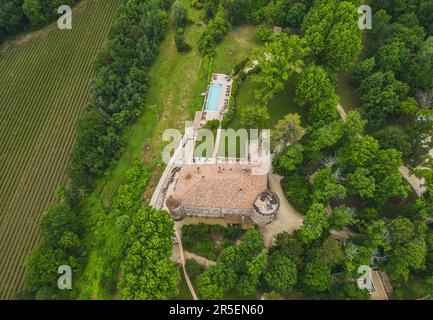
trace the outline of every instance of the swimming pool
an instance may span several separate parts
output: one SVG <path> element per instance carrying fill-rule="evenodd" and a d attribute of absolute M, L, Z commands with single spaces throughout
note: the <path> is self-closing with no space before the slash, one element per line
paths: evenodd
<path fill-rule="evenodd" d="M 205 111 L 217 112 L 218 110 L 220 98 L 220 97 L 223 85 L 221 84 L 215 83 L 211 83 L 207 101 Z"/>

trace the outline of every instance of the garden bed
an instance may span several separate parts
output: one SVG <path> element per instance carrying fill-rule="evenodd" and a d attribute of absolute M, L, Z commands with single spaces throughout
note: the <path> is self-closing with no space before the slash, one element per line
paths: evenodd
<path fill-rule="evenodd" d="M 185 225 L 182 229 L 182 240 L 185 250 L 206 258 L 210 260 L 215 261 L 222 250 L 227 247 L 236 243 L 242 236 L 244 232 L 242 228 L 237 226 L 229 227 L 226 228 L 219 225 L 213 225 L 199 224 L 197 225 Z"/>

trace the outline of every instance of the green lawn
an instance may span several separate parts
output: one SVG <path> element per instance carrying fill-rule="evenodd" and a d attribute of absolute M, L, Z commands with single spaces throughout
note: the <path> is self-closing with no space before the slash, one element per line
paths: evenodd
<path fill-rule="evenodd" d="M 350 70 L 339 75 L 339 78 L 337 79 L 336 90 L 337 95 L 340 97 L 340 102 L 346 111 L 347 112 L 360 107 L 361 105 L 359 92 L 356 89 L 351 82 L 350 79 L 353 73 L 353 70 Z"/>
<path fill-rule="evenodd" d="M 219 45 L 216 50 L 215 60 L 213 66 L 213 71 L 217 73 L 223 73 L 227 74 L 231 72 L 235 66 L 246 58 L 254 48 L 258 48 L 260 45 L 256 38 L 256 33 L 259 28 L 258 26 L 241 26 L 229 32 L 224 39 Z"/>
<path fill-rule="evenodd" d="M 350 80 L 358 64 L 373 54 L 373 47 L 375 45 L 366 39 L 365 38 L 363 50 L 359 56 L 354 66 L 348 70 L 339 74 L 337 77 L 336 90 L 337 94 L 340 98 L 340 102 L 346 111 L 350 111 L 357 108 L 361 107 L 360 95 L 356 87 L 354 87 Z"/>
<path fill-rule="evenodd" d="M 266 128 L 272 129 L 277 123 L 281 119 L 289 113 L 296 113 L 300 114 L 305 126 L 306 114 L 306 110 L 298 105 L 295 101 L 295 77 L 292 77 L 287 83 L 284 89 L 272 98 L 268 106 L 269 120 L 266 125 Z M 248 77 L 243 83 L 237 83 L 238 87 L 235 106 L 235 115 L 230 127 L 235 130 L 241 129 L 241 113 L 244 108 L 251 107 L 259 107 L 258 103 L 255 97 L 254 93 L 261 85 L 253 81 L 251 77 Z M 218 156 L 237 157 L 242 157 L 246 152 L 245 146 L 237 144 L 236 155 L 229 153 L 227 145 L 226 146 L 222 140 L 219 145 Z"/>
<path fill-rule="evenodd" d="M 277 123 L 281 119 L 286 115 L 290 113 L 297 113 L 301 115 L 302 119 L 305 119 L 306 110 L 295 103 L 295 79 L 294 77 L 289 80 L 284 89 L 273 97 L 269 103 L 268 108 L 270 119 L 267 124 L 268 128 L 272 129 Z M 258 107 L 258 103 L 253 92 L 259 88 L 259 84 L 255 82 L 249 77 L 245 82 L 239 84 L 237 97 L 236 98 L 236 113 L 235 118 L 231 126 L 232 128 L 236 129 L 240 128 L 240 116 L 241 112 L 244 108 L 252 106 L 254 107 Z"/>

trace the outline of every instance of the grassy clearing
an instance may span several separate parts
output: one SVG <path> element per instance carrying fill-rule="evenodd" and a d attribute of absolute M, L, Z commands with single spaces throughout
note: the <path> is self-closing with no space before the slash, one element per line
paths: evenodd
<path fill-rule="evenodd" d="M 336 86 L 336 92 L 340 99 L 341 104 L 347 112 L 358 108 L 361 106 L 360 95 L 357 89 L 353 85 L 350 80 L 354 70 L 350 70 L 339 75 Z"/>
<path fill-rule="evenodd" d="M 216 50 L 215 60 L 213 66 L 213 71 L 219 73 L 227 74 L 231 72 L 237 64 L 244 60 L 250 53 L 254 49 L 259 47 L 260 45 L 256 38 L 256 33 L 259 28 L 258 26 L 242 26 L 229 32 L 224 39 L 219 45 Z"/>
<path fill-rule="evenodd" d="M 340 102 L 346 111 L 350 111 L 361 107 L 360 94 L 356 87 L 351 83 L 351 78 L 358 64 L 373 54 L 374 44 L 369 41 L 365 38 L 363 50 L 354 66 L 345 72 L 341 73 L 337 76 L 336 86 L 336 90 L 337 94 L 340 98 Z"/>
<path fill-rule="evenodd" d="M 83 0 L 74 10 L 74 26 L 72 30 L 58 30 L 56 23 L 38 32 L 21 36 L 4 44 L 0 49 L 0 243 L 0 299 L 10 298 L 23 287 L 24 260 L 28 253 L 35 245 L 39 238 L 36 227 L 42 213 L 54 199 L 55 188 L 60 184 L 66 184 L 65 168 L 75 135 L 75 124 L 82 113 L 89 98 L 89 82 L 93 75 L 92 63 L 103 44 L 121 1 Z"/>
<path fill-rule="evenodd" d="M 281 118 L 290 113 L 298 113 L 305 121 L 306 110 L 298 105 L 295 101 L 295 79 L 294 77 L 289 80 L 284 89 L 273 97 L 269 103 L 268 110 L 270 118 L 267 124 L 267 128 L 273 128 Z M 249 77 L 247 80 L 239 85 L 238 92 L 236 99 L 236 113 L 235 118 L 231 126 L 232 128 L 237 129 L 241 127 L 240 122 L 240 116 L 243 109 L 249 107 L 259 107 L 254 95 L 254 92 L 259 88 L 259 84 L 255 82 Z"/>
<path fill-rule="evenodd" d="M 234 57 L 225 50 L 217 51 L 215 58 L 204 58 L 199 55 L 196 49 L 197 40 L 205 28 L 197 22 L 203 13 L 189 7 L 189 0 L 182 0 L 189 11 L 190 18 L 195 21 L 186 28 L 185 36 L 187 41 L 193 46 L 193 50 L 187 53 L 178 53 L 174 42 L 175 30 L 169 26 L 165 39 L 160 47 L 160 54 L 149 72 L 150 78 L 150 87 L 142 113 L 138 120 L 124 136 L 125 148 L 122 156 L 99 182 L 95 190 L 89 199 L 86 210 L 91 212 L 95 206 L 108 209 L 120 186 L 125 182 L 127 169 L 134 163 L 139 162 L 151 174 L 147 178 L 147 189 L 143 196 L 144 203 L 149 201 L 164 169 L 164 165 L 161 159 L 161 154 L 166 142 L 162 142 L 162 136 L 165 130 L 171 128 L 184 129 L 184 121 L 193 119 L 194 112 L 201 109 L 204 99 L 199 95 L 206 90 L 211 74 L 216 71 L 213 66 L 227 64 L 233 67 L 248 55 L 245 49 L 245 57 L 240 52 Z M 92 249 L 89 253 L 88 263 L 83 273 L 75 282 L 81 299 L 110 299 L 110 292 L 101 286 L 101 272 L 106 259 L 96 249 Z M 251 26 L 230 31 L 231 39 L 243 39 L 248 42 Z M 226 47 L 237 46 L 228 39 Z M 93 241 L 91 234 L 87 242 Z"/>

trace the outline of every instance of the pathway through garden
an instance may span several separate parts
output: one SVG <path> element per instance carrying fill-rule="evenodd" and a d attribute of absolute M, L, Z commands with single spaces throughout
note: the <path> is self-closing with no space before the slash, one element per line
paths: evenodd
<path fill-rule="evenodd" d="M 425 180 L 419 178 L 414 175 L 410 174 L 410 169 L 405 166 L 400 166 L 399 170 L 403 177 L 408 183 L 412 188 L 414 190 L 418 197 L 421 197 L 422 195 L 426 190 L 425 184 Z M 342 105 L 338 103 L 337 110 L 343 120 L 347 120 L 347 115 Z"/>

